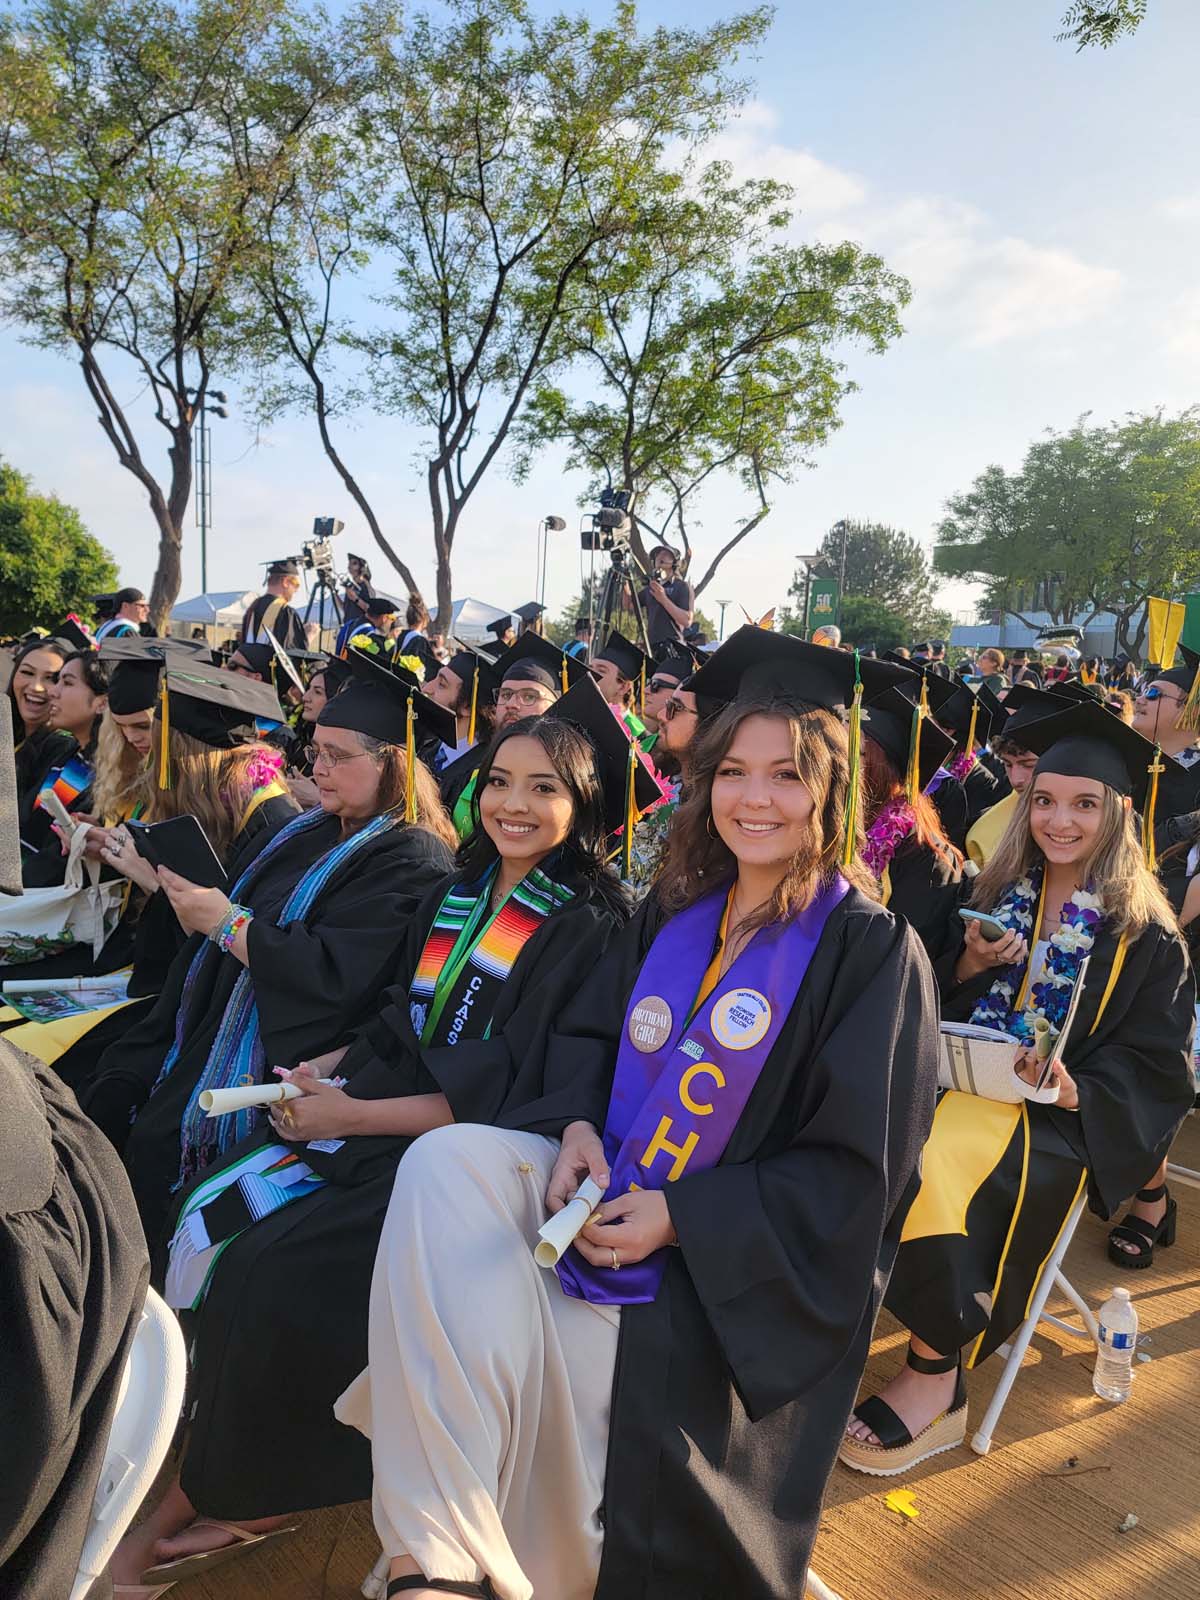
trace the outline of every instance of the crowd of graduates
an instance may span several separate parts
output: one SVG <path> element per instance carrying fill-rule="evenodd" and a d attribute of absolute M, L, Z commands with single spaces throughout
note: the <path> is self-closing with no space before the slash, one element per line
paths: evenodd
<path fill-rule="evenodd" d="M 566 650 L 543 637 L 540 606 L 520 607 L 472 645 L 437 633 L 417 601 L 401 621 L 357 574 L 356 606 L 325 653 L 292 611 L 300 569 L 280 560 L 229 649 L 147 635 L 142 597 L 124 590 L 94 632 L 74 616 L 14 643 L 8 678 L 23 878 L 30 891 L 62 882 L 66 830 L 45 797 L 57 795 L 104 879 L 128 886 L 100 952 L 66 943 L 22 964 L 22 976 L 127 975 L 120 1002 L 45 1023 L 0 1011 L 4 1065 L 47 1149 L 91 1151 L 59 1173 L 103 1202 L 70 1210 L 78 1248 L 45 1261 L 59 1296 L 81 1306 L 102 1253 L 121 1292 L 43 1349 L 31 1262 L 5 1304 L 38 1440 L 51 1436 L 85 1366 L 96 1383 L 91 1425 L 104 1426 L 146 1274 L 186 1324 L 192 1376 L 177 1472 L 118 1548 L 111 1579 L 138 1600 L 291 1530 L 302 1511 L 370 1497 L 393 1593 L 668 1599 L 689 1592 L 778 1600 L 799 1593 L 833 1466 L 892 1476 L 966 1438 L 965 1373 L 1010 1337 L 1076 1197 L 1115 1222 L 1106 1246 L 1115 1267 L 1141 1269 L 1176 1236 L 1166 1154 L 1194 1098 L 1195 985 L 1188 942 L 1200 904 L 1200 655 L 1152 666 L 989 650 L 953 669 L 939 640 L 888 653 L 746 625 L 717 647 L 697 643 L 686 583 L 656 567 L 640 642 L 582 620 Z M 67 1593 L 89 1502 L 83 1470 L 43 1496 L 38 1475 L 0 1537 L 0 1588 L 39 1600 Z M 1002 1103 L 938 1085 L 942 1024 L 967 1022 L 1012 1042 L 1014 1094 Z M 534 1263 L 536 1230 L 590 1178 L 604 1197 L 553 1272 Z M 885 1303 L 911 1333 L 905 1369 L 878 1393 L 858 1398 L 877 1312 Z M 195 817 L 220 867 L 208 883 L 173 868 L 155 825 Z M 209 1117 L 207 1096 L 274 1082 L 278 1101 Z M 1042 1061 L 1035 1034 L 1060 1031 L 1078 999 L 1068 1044 Z M 0 1214 L 11 1246 L 19 1207 Z"/>

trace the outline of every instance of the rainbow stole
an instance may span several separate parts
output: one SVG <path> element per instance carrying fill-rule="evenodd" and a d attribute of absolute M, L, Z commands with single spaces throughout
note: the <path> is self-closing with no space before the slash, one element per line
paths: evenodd
<path fill-rule="evenodd" d="M 463 1039 L 487 1037 L 496 1000 L 522 949 L 555 912 L 575 897 L 576 891 L 553 880 L 537 867 L 516 886 L 493 918 L 485 921 L 488 898 L 497 865 L 473 883 L 454 882 L 445 894 L 428 933 L 409 988 L 410 1013 L 414 1030 L 425 1046 L 454 1045 Z M 460 942 L 473 936 L 475 941 L 464 951 Z"/>
<path fill-rule="evenodd" d="M 92 785 L 94 774 L 94 767 L 77 750 L 64 765 L 50 773 L 41 788 L 35 805 L 42 808 L 42 795 L 51 789 L 67 809 Z"/>
<path fill-rule="evenodd" d="M 850 890 L 840 873 L 824 885 L 807 908 L 789 922 L 759 929 L 706 1000 L 696 1008 L 695 995 L 715 950 L 728 892 L 723 887 L 672 918 L 658 933 L 634 984 L 626 1013 L 603 1138 L 612 1177 L 606 1199 L 637 1188 L 658 1189 L 690 1172 L 712 1168 L 721 1158 L 796 998 L 831 912 Z M 592 1266 L 572 1247 L 556 1267 L 565 1293 L 596 1304 L 625 1305 L 653 1302 L 665 1269 L 668 1251 L 661 1249 L 643 1261 L 618 1268 Z"/>

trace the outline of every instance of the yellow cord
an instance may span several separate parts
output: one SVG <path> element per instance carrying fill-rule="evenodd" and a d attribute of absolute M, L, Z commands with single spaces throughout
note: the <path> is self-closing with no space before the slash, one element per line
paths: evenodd
<path fill-rule="evenodd" d="M 629 746 L 626 782 L 627 787 L 625 825 L 622 843 L 622 877 L 627 881 L 631 875 L 631 859 L 633 830 L 637 819 L 635 778 L 637 757 L 635 745 L 631 739 Z"/>
<path fill-rule="evenodd" d="M 415 784 L 415 712 L 413 696 L 409 694 L 407 701 L 406 736 L 405 819 L 407 823 L 414 823 L 416 819 Z"/>
<path fill-rule="evenodd" d="M 1161 757 L 1161 748 L 1156 743 L 1152 762 L 1148 769 L 1150 781 L 1146 803 L 1143 809 L 1142 830 L 1142 843 L 1147 866 L 1151 872 L 1157 871 L 1157 855 L 1154 836 L 1156 806 L 1160 773 L 1165 770 Z"/>
<path fill-rule="evenodd" d="M 855 683 L 849 718 L 848 787 L 842 858 L 842 865 L 849 866 L 853 861 L 855 852 L 860 798 L 861 736 L 863 686 L 860 678 Z M 857 650 L 855 656 L 857 674 L 858 656 Z"/>
<path fill-rule="evenodd" d="M 467 736 L 468 746 L 475 744 L 476 732 L 477 699 L 479 682 L 479 673 L 478 664 L 476 664 L 472 682 L 469 722 Z"/>
<path fill-rule="evenodd" d="M 170 726 L 169 721 L 169 700 L 166 670 L 164 666 L 160 679 L 160 748 L 158 778 L 158 789 L 164 790 L 170 787 L 169 743 Z"/>

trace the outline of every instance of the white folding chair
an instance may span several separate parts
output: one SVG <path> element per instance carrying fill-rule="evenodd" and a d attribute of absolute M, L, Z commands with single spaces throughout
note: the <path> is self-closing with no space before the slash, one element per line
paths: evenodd
<path fill-rule="evenodd" d="M 182 1407 L 186 1382 L 186 1355 L 183 1334 L 173 1313 L 153 1290 L 148 1290 L 143 1313 L 126 1365 L 103 1466 L 95 1494 L 91 1520 L 69 1600 L 82 1600 L 107 1566 L 118 1543 L 154 1481 L 169 1448 Z"/>
<path fill-rule="evenodd" d="M 1044 1321 L 1075 1338 L 1097 1343 L 1099 1326 L 1093 1313 L 1062 1272 L 1061 1267 L 1086 1203 L 1086 1193 L 1081 1193 L 1067 1219 L 1054 1250 L 1043 1268 L 1030 1303 L 1029 1312 L 1011 1342 L 1000 1346 L 996 1353 L 1003 1358 L 1004 1368 L 982 1421 L 971 1439 L 971 1447 L 977 1454 L 986 1455 L 991 1447 L 993 1435 L 1039 1321 Z M 1044 1310 L 1051 1291 L 1056 1287 L 1065 1295 L 1084 1321 L 1083 1330 Z"/>

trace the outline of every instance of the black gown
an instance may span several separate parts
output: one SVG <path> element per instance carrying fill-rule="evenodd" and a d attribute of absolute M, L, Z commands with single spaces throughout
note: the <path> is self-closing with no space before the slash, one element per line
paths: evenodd
<path fill-rule="evenodd" d="M 482 755 L 481 749 L 475 745 L 446 765 L 437 776 L 439 790 L 443 804 L 448 812 L 453 813 L 454 808 L 474 773 L 478 770 Z"/>
<path fill-rule="evenodd" d="M 108 1047 L 127 1035 L 165 986 L 172 963 L 188 941 L 166 896 L 161 890 L 142 901 L 141 910 L 135 921 L 125 917 L 105 946 L 96 970 L 107 973 L 131 963 L 127 994 L 138 1002 L 107 1016 L 54 1060 L 54 1071 L 79 1095 L 85 1094 Z M 231 860 L 257 853 L 269 838 L 297 814 L 295 802 L 283 795 L 270 797 L 255 809 L 233 842 L 229 854 Z"/>
<path fill-rule="evenodd" d="M 425 891 L 448 871 L 453 861 L 444 843 L 423 828 L 399 826 L 379 835 L 370 848 L 350 858 L 321 893 L 306 918 L 281 929 L 274 921 L 297 882 L 339 839 L 340 823 L 330 816 L 321 825 L 299 834 L 279 851 L 243 897 L 255 916 L 248 930 L 248 944 L 260 1030 L 269 1064 L 289 1066 L 335 1047 L 389 982 L 397 942 Z M 231 953 L 206 963 L 190 1003 L 190 1025 L 172 1074 L 153 1089 L 173 1041 L 185 978 L 204 937 L 193 935 L 175 960 L 162 993 L 151 1011 L 105 1053 L 83 1106 L 123 1151 L 148 1239 L 156 1243 L 179 1176 L 181 1118 L 208 1057 L 242 966 Z M 235 881 L 253 857 L 244 853 L 230 870 Z"/>
<path fill-rule="evenodd" d="M 0 1594 L 27 1600 L 67 1600 L 74 1582 L 125 1365 L 144 1302 L 149 1267 L 135 1206 L 119 1159 L 50 1068 L 0 1042 Z M 90 1593 L 98 1600 L 112 1589 L 103 1579 Z"/>
<path fill-rule="evenodd" d="M 369 1497 L 372 1479 L 370 1443 L 361 1433 L 334 1420 L 334 1401 L 367 1365 L 368 1300 L 377 1245 L 390 1199 L 395 1168 L 410 1138 L 371 1136 L 350 1139 L 332 1156 L 295 1144 L 298 1154 L 329 1183 L 256 1224 L 226 1245 L 200 1310 L 188 1319 L 194 1334 L 194 1423 L 181 1474 L 184 1492 L 204 1514 L 241 1521 Z M 608 903 L 588 887 L 544 923 L 522 948 L 497 1000 L 489 1038 L 462 1038 L 455 1047 L 422 1048 L 410 1024 L 408 992 L 411 978 L 444 891 L 443 882 L 409 921 L 392 980 L 375 1016 L 358 1030 L 338 1072 L 350 1078 L 349 1093 L 366 1099 L 443 1092 L 458 1122 L 492 1123 L 541 1094 L 540 1062 L 555 1018 L 585 972 L 599 960 L 619 920 Z M 276 1380 L 285 1352 L 302 1361 L 306 1378 L 280 1407 Z M 224 1164 L 277 1137 L 269 1127 L 231 1151 Z"/>
<path fill-rule="evenodd" d="M 932 798 L 946 837 L 960 852 L 964 852 L 967 833 L 982 814 L 1001 797 L 1001 789 L 994 774 L 978 759 L 964 779 L 947 778 L 934 793 Z"/>
<path fill-rule="evenodd" d="M 606 1536 L 594 1600 L 792 1600 L 802 1594 L 824 1488 L 854 1400 L 933 1110 L 937 1060 L 937 999 L 931 968 L 913 932 L 879 905 L 853 890 L 831 914 L 795 1002 L 718 1165 L 670 1184 L 669 1206 L 678 1237 L 655 1301 L 622 1309 L 602 1516 Z M 547 1054 L 544 1098 L 499 1124 L 557 1136 L 577 1116 L 603 1126 L 627 1001 L 663 914 L 652 894 L 559 1019 Z"/>
<path fill-rule="evenodd" d="M 961 899 L 961 870 L 951 858 L 910 836 L 897 847 L 888 869 L 890 889 L 886 904 L 893 913 L 904 917 L 919 937 L 931 961 L 936 962 L 943 954 L 949 942 L 959 943 L 954 925 L 959 921 L 955 914 Z"/>
<path fill-rule="evenodd" d="M 1086 1176 L 1090 1209 L 1109 1218 L 1159 1167 L 1193 1098 L 1191 1060 L 1196 983 L 1182 943 L 1177 936 L 1153 924 L 1130 947 L 1098 1026 L 1092 1031 L 1118 946 L 1107 930 L 1097 934 L 1086 985 L 1064 1058 L 1081 1098 L 1077 1113 L 1027 1102 L 1029 1140 L 1027 1167 L 1021 1122 L 1000 1157 L 981 1164 L 976 1178 L 967 1176 L 957 1215 L 965 1215 L 965 1232 L 925 1232 L 902 1242 L 886 1298 L 887 1307 L 917 1336 L 945 1355 L 976 1340 L 967 1360 L 973 1365 L 984 1359 L 1020 1325 L 1035 1279 Z M 945 1020 L 966 1021 L 995 978 L 992 972 L 960 985 L 952 977 L 962 940 L 939 964 Z"/>

